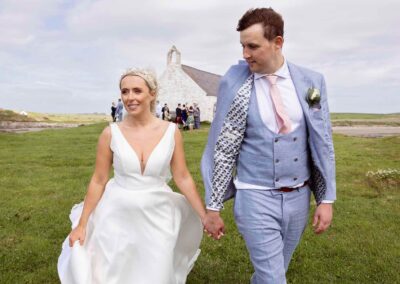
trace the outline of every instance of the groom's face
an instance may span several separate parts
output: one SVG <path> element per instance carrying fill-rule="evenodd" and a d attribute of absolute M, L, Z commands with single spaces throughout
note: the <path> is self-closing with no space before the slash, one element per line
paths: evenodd
<path fill-rule="evenodd" d="M 243 57 L 247 62 L 251 71 L 255 73 L 269 74 L 274 72 L 274 62 L 276 62 L 278 54 L 280 51 L 281 46 L 277 44 L 275 39 L 270 41 L 264 37 L 264 29 L 262 24 L 255 24 L 240 32 L 240 41 L 243 48 Z"/>

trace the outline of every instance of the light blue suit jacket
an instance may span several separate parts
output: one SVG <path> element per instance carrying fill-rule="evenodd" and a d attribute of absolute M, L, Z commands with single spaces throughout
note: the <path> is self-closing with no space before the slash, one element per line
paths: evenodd
<path fill-rule="evenodd" d="M 314 191 L 314 195 L 318 193 L 318 200 L 336 200 L 335 160 L 330 119 L 325 81 L 323 75 L 288 62 L 288 68 L 303 110 L 308 132 L 308 138 L 312 161 L 312 172 L 310 188 Z M 251 74 L 250 70 L 246 62 L 242 61 L 238 64 L 231 67 L 221 80 L 217 100 L 216 113 L 209 132 L 208 141 L 202 157 L 201 168 L 206 194 L 206 205 L 208 205 L 212 190 L 212 181 L 214 165 L 214 150 L 217 139 L 230 106 L 237 92 L 244 82 Z M 309 88 L 315 88 L 320 90 L 321 97 L 320 108 L 311 108 L 306 100 L 307 92 Z M 233 182 L 233 176 L 232 176 L 225 195 L 224 201 L 233 197 L 236 191 Z"/>

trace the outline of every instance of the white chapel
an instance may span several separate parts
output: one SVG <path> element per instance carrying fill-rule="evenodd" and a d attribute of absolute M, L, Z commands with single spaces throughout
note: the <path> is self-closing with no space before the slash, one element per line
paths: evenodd
<path fill-rule="evenodd" d="M 160 77 L 159 82 L 160 89 L 159 90 L 158 99 L 162 106 L 166 103 L 171 111 L 175 111 L 178 103 L 190 106 L 195 103 L 199 106 L 201 114 L 200 117 L 201 121 L 207 121 L 211 122 L 213 120 L 218 90 L 219 82 L 222 76 L 204 71 L 185 65 L 181 65 L 181 54 L 174 45 L 169 51 L 167 55 L 167 67 Z"/>

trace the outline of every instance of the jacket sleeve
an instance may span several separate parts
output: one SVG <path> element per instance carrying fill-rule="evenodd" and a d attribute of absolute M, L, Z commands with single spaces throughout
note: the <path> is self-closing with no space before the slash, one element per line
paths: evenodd
<path fill-rule="evenodd" d="M 218 211 L 222 208 L 217 208 L 210 204 L 210 198 L 213 190 L 212 185 L 214 162 L 214 150 L 226 116 L 234 97 L 232 93 L 232 86 L 228 83 L 232 81 L 232 76 L 237 73 L 235 71 L 235 66 L 232 66 L 220 81 L 216 106 L 215 116 L 211 125 L 209 132 L 207 144 L 204 151 L 201 162 L 201 170 L 205 191 L 205 202 L 208 209 L 213 209 Z M 226 192 L 230 193 L 234 192 L 233 177 L 229 181 Z M 224 200 L 221 200 L 220 204 L 227 199 L 225 194 Z"/>
<path fill-rule="evenodd" d="M 212 192 L 212 182 L 214 163 L 214 151 L 215 147 L 219 134 L 221 131 L 225 115 L 224 110 L 223 94 L 227 84 L 225 77 L 223 77 L 220 82 L 217 100 L 216 107 L 215 116 L 212 123 L 209 131 L 207 144 L 204 151 L 201 161 L 201 170 L 205 191 L 205 198 L 206 206 L 208 206 Z M 216 207 L 212 209 L 217 209 Z"/>
<path fill-rule="evenodd" d="M 325 170 L 326 182 L 326 191 L 323 200 L 336 200 L 336 181 L 335 156 L 333 144 L 332 131 L 329 108 L 328 104 L 327 95 L 327 90 L 325 80 L 322 75 L 321 82 L 321 105 L 324 117 L 324 147 L 326 150 L 327 155 L 323 159 L 322 163 Z"/>

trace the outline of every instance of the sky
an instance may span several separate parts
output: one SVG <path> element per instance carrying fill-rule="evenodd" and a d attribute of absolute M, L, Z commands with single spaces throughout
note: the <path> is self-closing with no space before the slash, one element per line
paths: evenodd
<path fill-rule="evenodd" d="M 144 1 L 108 0 L 0 0 L 0 108 L 51 113 L 109 113 L 111 103 L 119 97 L 118 81 L 121 74 L 129 67 L 140 67 L 153 68 L 160 77 L 166 67 L 167 53 L 174 44 L 181 53 L 182 63 L 203 70 L 223 75 L 229 67 L 242 58 L 239 34 L 236 30 L 238 20 L 248 8 L 271 7 L 283 16 L 285 23 L 285 39 L 283 54 L 288 61 L 323 73 L 327 82 L 329 106 L 332 112 L 385 113 L 400 112 L 400 16 L 400 1 L 396 0 L 276 0 L 272 1 L 194 0 L 148 0 Z"/>

